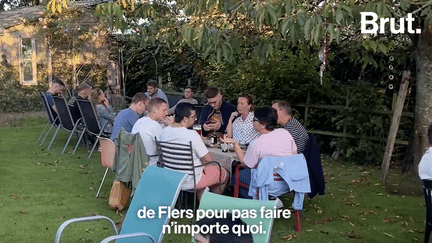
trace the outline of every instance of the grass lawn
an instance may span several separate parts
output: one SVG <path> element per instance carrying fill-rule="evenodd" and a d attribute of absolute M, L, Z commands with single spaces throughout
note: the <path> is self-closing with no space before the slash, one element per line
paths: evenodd
<path fill-rule="evenodd" d="M 45 119 L 27 119 L 0 127 L 0 242 L 53 242 L 56 231 L 62 222 L 70 218 L 94 215 L 106 215 L 120 224 L 126 212 L 117 213 L 108 208 L 107 196 L 114 176 L 110 172 L 100 198 L 94 198 L 105 169 L 101 166 L 99 153 L 95 152 L 91 159 L 87 159 L 87 150 L 80 146 L 75 156 L 68 153 L 60 154 L 68 134 L 62 130 L 49 152 L 37 146 L 36 141 L 44 125 Z M 302 233 L 295 234 L 294 218 L 274 220 L 271 242 L 412 242 L 423 241 L 425 215 L 424 200 L 423 196 L 405 196 L 389 193 L 379 179 L 379 169 L 361 166 L 347 165 L 325 158 L 323 163 L 327 184 L 326 195 L 317 197 L 311 200 L 305 199 Z M 66 230 L 62 242 L 98 242 L 113 233 L 106 222 L 76 224 Z M 170 234 L 165 236 L 164 242 L 188 242 L 191 236 Z M 282 199 L 286 208 L 290 207 L 292 200 L 289 196 Z M 178 220 L 180 224 L 189 223 L 186 219 Z M 46 140 L 43 148 L 49 144 Z M 392 177 L 399 176 L 393 172 Z M 68 151 L 72 150 L 71 144 Z"/>

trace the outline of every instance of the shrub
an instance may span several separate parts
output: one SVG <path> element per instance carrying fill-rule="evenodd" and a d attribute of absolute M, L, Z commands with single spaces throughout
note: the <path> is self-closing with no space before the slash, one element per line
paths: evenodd
<path fill-rule="evenodd" d="M 37 92 L 44 91 L 45 88 L 41 85 L 33 86 L 23 86 L 19 84 L 18 78 L 18 72 L 8 65 L 0 64 L 0 113 L 9 112 L 25 112 L 30 111 L 41 110 L 42 106 Z"/>

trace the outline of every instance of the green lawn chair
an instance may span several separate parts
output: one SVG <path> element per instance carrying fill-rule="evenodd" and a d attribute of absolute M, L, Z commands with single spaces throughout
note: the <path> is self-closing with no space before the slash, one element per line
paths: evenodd
<path fill-rule="evenodd" d="M 228 209 L 231 213 L 233 209 L 234 210 L 243 210 L 245 209 L 250 210 L 255 209 L 257 213 L 257 218 L 241 218 L 244 222 L 250 226 L 252 225 L 256 225 L 260 226 L 260 223 L 262 223 L 262 228 L 265 233 L 259 234 L 253 234 L 254 242 L 259 243 L 263 243 L 270 242 L 271 231 L 273 223 L 273 218 L 260 218 L 260 210 L 263 206 L 267 209 L 272 209 L 272 210 L 276 208 L 276 201 L 263 201 L 237 198 L 225 196 L 209 192 L 207 189 L 202 196 L 200 204 L 199 209 L 206 210 L 221 210 Z"/>

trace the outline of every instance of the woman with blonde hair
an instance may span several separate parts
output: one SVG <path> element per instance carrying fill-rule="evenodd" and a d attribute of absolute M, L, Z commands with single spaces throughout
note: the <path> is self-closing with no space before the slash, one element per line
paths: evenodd
<path fill-rule="evenodd" d="M 105 127 L 104 132 L 107 133 L 111 133 L 112 131 L 112 125 L 114 122 L 115 117 L 115 113 L 112 107 L 109 103 L 109 102 L 106 98 L 105 93 L 99 88 L 93 90 L 91 96 L 90 95 L 90 100 L 95 107 L 96 108 L 97 118 L 99 123 L 101 127 Z M 108 123 L 108 125 L 104 125 Z"/>

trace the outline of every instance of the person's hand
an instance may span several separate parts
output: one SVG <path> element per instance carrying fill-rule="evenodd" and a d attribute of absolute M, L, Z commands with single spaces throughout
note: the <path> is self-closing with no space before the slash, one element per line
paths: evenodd
<path fill-rule="evenodd" d="M 102 103 L 107 107 L 109 106 L 109 101 L 106 99 L 104 99 Z"/>
<path fill-rule="evenodd" d="M 227 137 L 225 133 L 224 136 L 220 139 L 223 143 L 234 144 L 238 142 L 235 140 L 235 139 Z"/>
<path fill-rule="evenodd" d="M 204 123 L 203 125 L 203 129 L 208 132 L 209 131 L 211 131 L 210 126 L 209 128 L 208 123 Z"/>
<path fill-rule="evenodd" d="M 232 112 L 230 118 L 228 119 L 232 121 L 235 117 L 236 117 L 241 114 L 237 111 L 234 112 Z"/>
<path fill-rule="evenodd" d="M 221 125 L 222 125 L 220 120 L 216 120 L 216 122 L 214 123 L 207 124 L 208 128 L 213 131 L 216 131 L 220 129 Z"/>
<path fill-rule="evenodd" d="M 168 125 L 169 125 L 169 126 L 174 124 L 174 117 L 172 116 L 166 116 L 164 120 L 164 123 Z"/>

